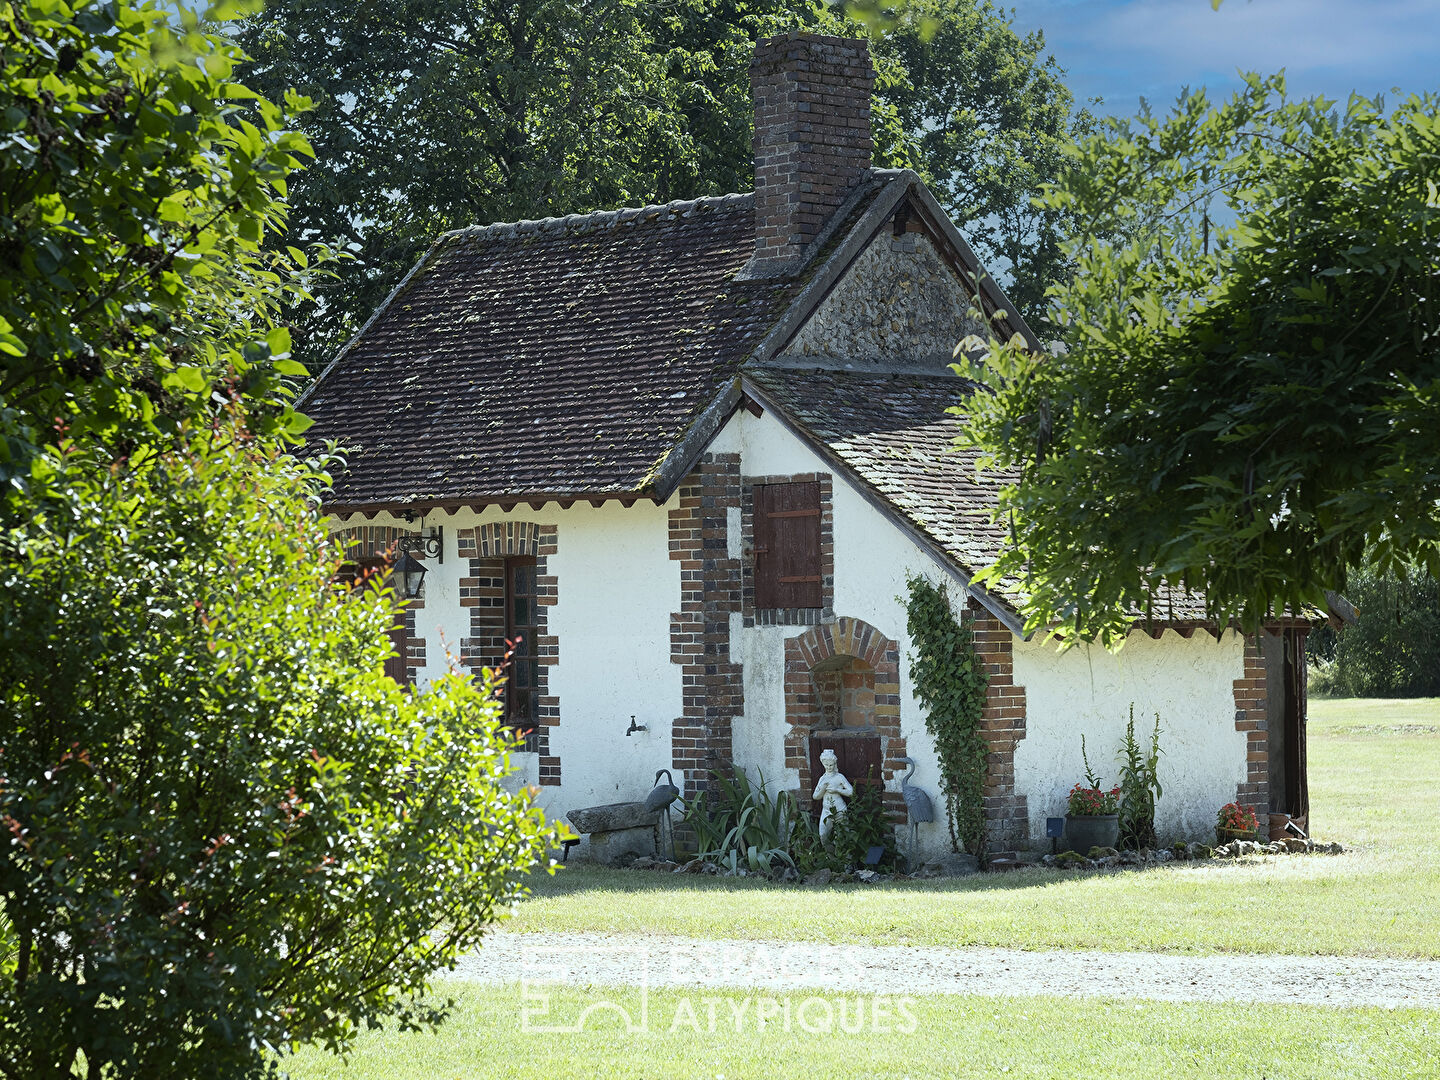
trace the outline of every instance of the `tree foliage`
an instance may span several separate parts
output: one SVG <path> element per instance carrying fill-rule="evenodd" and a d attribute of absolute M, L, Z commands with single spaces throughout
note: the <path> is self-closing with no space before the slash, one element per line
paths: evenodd
<path fill-rule="evenodd" d="M 913 167 L 935 182 L 937 196 L 968 230 L 983 260 L 1014 276 L 1017 301 L 1028 314 L 1043 314 L 1043 288 L 1066 270 L 1054 238 L 1067 210 L 1030 207 L 1041 183 L 1058 175 L 1063 143 L 1091 120 L 1076 112 L 1039 35 L 1020 36 L 987 0 L 914 0 L 867 15 L 867 24 L 805 0 L 683 0 L 662 6 L 627 0 L 553 3 L 536 0 L 388 0 L 362 5 L 334 0 L 276 0 L 242 26 L 237 38 L 254 58 L 245 78 L 271 97 L 295 87 L 316 102 L 301 124 L 326 166 L 298 177 L 291 197 L 295 234 L 353 248 L 358 258 L 333 281 L 289 309 L 306 360 L 327 356 L 359 327 L 438 233 L 458 227 L 746 190 L 752 185 L 752 109 L 747 72 L 757 38 L 793 29 L 872 36 L 878 83 L 873 118 L 878 164 Z"/>
<path fill-rule="evenodd" d="M 1307 640 L 1307 655 L 1312 666 L 1311 693 L 1348 697 L 1440 697 L 1440 583 L 1422 572 L 1408 569 L 1384 575 L 1363 569 L 1352 576 L 1345 593 L 1359 613 L 1358 622 L 1337 632 L 1325 625 L 1311 632 Z"/>
<path fill-rule="evenodd" d="M 469 946 L 519 887 L 514 873 L 540 860 L 553 836 L 523 795 L 505 791 L 506 747 L 487 685 L 455 679 L 407 695 L 382 677 L 395 601 L 378 586 L 353 596 L 333 585 L 336 563 L 314 509 L 324 474 L 286 453 L 306 423 L 290 405 L 303 372 L 274 318 L 281 291 L 301 290 L 319 252 L 266 247 L 283 223 L 287 180 L 309 148 L 281 111 L 229 77 L 239 54 L 185 14 L 124 0 L 0 2 L 0 436 L 0 1076 L 122 1075 L 251 1076 L 267 1070 L 267 1052 L 312 1039 L 343 1048 L 360 1026 L 390 1015 L 415 1024 L 436 1021 L 444 1005 L 418 999 L 427 977 Z"/>
<path fill-rule="evenodd" d="M 1076 216 L 1076 276 L 1053 292 L 1054 323 L 1064 329 L 1054 354 L 1029 355 L 1018 342 L 995 343 L 987 363 L 969 371 L 993 390 L 970 400 L 966 438 L 1021 477 L 1000 499 L 1014 542 L 985 579 L 1024 578 L 1027 627 L 1054 629 L 1069 641 L 1096 636 L 1116 644 L 1136 614 L 1165 615 L 1168 589 L 1196 590 L 1214 620 L 1240 619 L 1248 628 L 1287 606 L 1319 605 L 1369 553 L 1383 570 L 1408 559 L 1440 572 L 1440 194 L 1440 128 L 1436 97 L 1410 97 L 1387 111 L 1372 101 L 1289 101 L 1282 80 L 1251 77 L 1245 90 L 1213 108 L 1202 92 L 1182 98 L 1169 116 L 1121 120 L 1083 144 L 1063 183 L 1047 199 Z M 1119 239 L 1094 242 L 1094 230 Z"/>
<path fill-rule="evenodd" d="M 0 444 L 0 479 L 16 483 L 27 474 L 30 455 L 62 425 L 74 439 L 97 437 L 121 452 L 211 410 L 213 394 L 251 402 L 248 420 L 259 435 L 304 427 L 288 408 L 285 377 L 302 374 L 278 334 L 267 343 L 282 280 L 303 297 L 310 254 L 262 243 L 283 228 L 287 176 L 310 151 L 303 137 L 288 126 L 282 111 L 229 77 L 240 56 L 235 48 L 199 32 L 193 15 L 181 25 L 158 5 L 34 2 L 0 4 L 0 120 L 7 136 L 0 144 L 0 356 L 8 440 Z"/>

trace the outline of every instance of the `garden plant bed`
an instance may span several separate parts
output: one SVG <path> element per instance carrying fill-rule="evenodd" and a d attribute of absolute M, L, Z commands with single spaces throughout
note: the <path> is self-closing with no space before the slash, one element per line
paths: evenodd
<path fill-rule="evenodd" d="M 836 900 L 821 907 L 797 903 L 794 887 L 755 878 L 646 873 L 575 866 L 536 881 L 535 896 L 520 906 L 506 928 L 518 931 L 652 932 L 703 938 L 722 928 L 727 937 L 864 943 L 1165 951 L 1195 953 L 1252 952 L 1440 958 L 1440 866 L 1434 856 L 1433 824 L 1440 816 L 1440 736 L 1397 733 L 1408 725 L 1440 726 L 1440 702 L 1383 702 L 1315 701 L 1310 708 L 1311 827 L 1346 847 L 1343 857 L 1251 857 L 1174 862 L 1155 873 L 1063 872 L 1033 866 L 1005 874 L 835 885 Z M 1254 913 L 1272 908 L 1281 894 L 1287 910 L 1324 917 L 1258 920 Z"/>

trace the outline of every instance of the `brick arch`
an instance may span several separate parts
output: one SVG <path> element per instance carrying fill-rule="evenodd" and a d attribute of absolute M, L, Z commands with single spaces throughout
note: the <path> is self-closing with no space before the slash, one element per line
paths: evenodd
<path fill-rule="evenodd" d="M 542 531 L 548 528 L 532 522 L 518 521 L 504 521 L 481 524 L 475 528 L 475 543 L 480 558 L 495 558 L 515 556 L 540 557 L 543 542 Z M 553 526 L 548 529 L 553 535 Z"/>
<path fill-rule="evenodd" d="M 799 773 L 802 802 L 808 804 L 816 779 L 812 765 L 812 737 L 833 733 L 837 738 L 872 737 L 880 741 L 880 778 L 886 786 L 886 805 L 896 813 L 904 807 L 899 794 L 890 790 L 907 750 L 900 729 L 899 644 L 861 619 L 844 617 L 819 625 L 785 641 L 786 765 Z"/>

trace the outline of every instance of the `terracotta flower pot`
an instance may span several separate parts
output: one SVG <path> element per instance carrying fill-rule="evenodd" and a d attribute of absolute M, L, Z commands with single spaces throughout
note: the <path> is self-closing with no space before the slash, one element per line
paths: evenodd
<path fill-rule="evenodd" d="M 1085 855 L 1094 847 L 1115 847 L 1118 841 L 1118 814 L 1084 815 L 1076 815 L 1066 814 L 1065 838 L 1068 846 L 1080 854 Z"/>

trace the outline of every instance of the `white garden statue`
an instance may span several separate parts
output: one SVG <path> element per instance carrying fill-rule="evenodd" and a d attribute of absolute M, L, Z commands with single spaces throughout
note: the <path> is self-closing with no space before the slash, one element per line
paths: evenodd
<path fill-rule="evenodd" d="M 827 841 L 832 830 L 834 818 L 848 808 L 844 798 L 854 796 L 854 789 L 845 776 L 837 771 L 837 757 L 833 749 L 827 748 L 821 752 L 820 760 L 825 770 L 814 789 L 813 798 L 821 802 L 821 814 L 819 824 L 819 836 L 822 842 Z"/>

